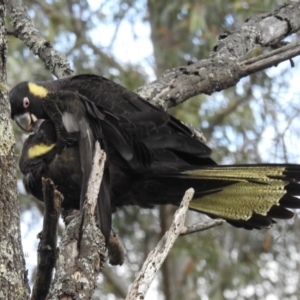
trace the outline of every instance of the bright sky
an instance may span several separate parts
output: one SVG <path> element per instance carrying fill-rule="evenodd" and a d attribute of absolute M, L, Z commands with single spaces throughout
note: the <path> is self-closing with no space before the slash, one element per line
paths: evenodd
<path fill-rule="evenodd" d="M 125 18 L 121 23 L 115 37 L 115 24 L 101 23 L 91 32 L 96 41 L 101 35 L 101 43 L 104 47 L 104 52 L 106 47 L 110 47 L 112 40 L 114 40 L 112 52 L 116 58 L 122 62 L 129 63 L 138 64 L 142 66 L 151 79 L 154 81 L 155 77 L 152 66 L 153 62 L 153 48 L 149 38 L 151 33 L 149 24 L 145 22 L 137 22 L 134 26 Z M 99 0 L 98 1 L 88 0 L 93 10 L 97 10 L 100 5 L 104 2 Z M 105 11 L 108 9 L 105 5 L 103 9 L 103 14 L 110 13 Z M 140 15 L 136 17 L 140 19 Z"/>

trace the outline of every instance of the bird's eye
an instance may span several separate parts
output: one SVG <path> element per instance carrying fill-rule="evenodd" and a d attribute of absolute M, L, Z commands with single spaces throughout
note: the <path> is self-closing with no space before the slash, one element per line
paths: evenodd
<path fill-rule="evenodd" d="M 26 108 L 29 106 L 30 102 L 28 97 L 24 97 L 23 100 L 23 107 Z"/>

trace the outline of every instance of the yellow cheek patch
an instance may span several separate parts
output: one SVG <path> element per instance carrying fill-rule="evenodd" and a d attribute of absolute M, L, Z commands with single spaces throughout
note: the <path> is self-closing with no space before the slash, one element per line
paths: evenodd
<path fill-rule="evenodd" d="M 45 88 L 32 82 L 28 82 L 28 86 L 30 93 L 34 95 L 35 96 L 42 98 L 43 98 L 48 94 L 48 90 Z"/>
<path fill-rule="evenodd" d="M 32 147 L 28 150 L 28 158 L 30 159 L 35 158 L 39 156 L 43 155 L 47 153 L 52 149 L 54 148 L 55 144 L 49 145 L 43 144 L 39 144 Z"/>

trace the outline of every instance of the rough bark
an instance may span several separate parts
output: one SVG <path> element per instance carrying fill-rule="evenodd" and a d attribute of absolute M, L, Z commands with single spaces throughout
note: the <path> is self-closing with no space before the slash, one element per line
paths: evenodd
<path fill-rule="evenodd" d="M 0 299 L 28 299 L 29 295 L 29 288 L 27 280 L 27 273 L 25 269 L 25 262 L 22 250 L 20 231 L 20 227 L 19 204 L 17 195 L 16 176 L 14 148 L 15 143 L 10 120 L 10 108 L 8 98 L 6 80 L 6 63 L 7 47 L 5 21 L 5 2 L 2 0 L 0 2 L 0 234 L 1 238 L 0 243 Z"/>
<path fill-rule="evenodd" d="M 92 168 L 87 191 L 86 199 L 82 213 L 77 217 L 73 219 L 67 227 L 64 233 L 60 244 L 60 248 L 56 268 L 56 274 L 48 298 L 53 300 L 62 299 L 90 299 L 94 291 L 97 277 L 101 269 L 104 262 L 105 246 L 104 238 L 96 224 L 94 214 L 101 182 L 103 174 L 106 157 L 105 152 L 101 150 L 98 141 L 96 145 Z"/>
<path fill-rule="evenodd" d="M 276 65 L 281 62 L 292 58 L 300 53 L 300 48 L 298 43 L 293 46 L 284 46 L 280 50 L 281 54 L 278 58 L 275 51 L 265 56 L 260 57 L 259 63 L 254 64 L 252 60 L 245 59 L 248 53 L 259 47 L 266 47 L 271 46 L 272 48 L 280 46 L 279 42 L 287 36 L 300 30 L 300 11 L 299 2 L 291 2 L 283 5 L 271 13 L 257 15 L 249 19 L 237 30 L 231 33 L 219 36 L 219 41 L 208 59 L 201 60 L 186 66 L 177 67 L 165 71 L 162 77 L 136 90 L 140 95 L 154 104 L 164 109 L 167 109 L 180 103 L 198 94 L 210 94 L 236 85 L 240 79 L 253 73 Z"/>
<path fill-rule="evenodd" d="M 63 199 L 62 195 L 56 190 L 52 180 L 42 178 L 43 189 L 44 207 L 45 207 L 44 211 L 43 230 L 38 236 L 40 240 L 38 247 L 38 262 L 37 271 L 34 282 L 31 298 L 31 300 L 42 300 L 46 299 L 50 286 L 55 265 L 57 253 L 57 238 L 58 224 L 61 208 L 61 203 Z"/>
<path fill-rule="evenodd" d="M 8 0 L 7 3 L 7 8 L 12 20 L 13 25 L 15 30 L 13 34 L 24 42 L 31 50 L 34 54 L 39 56 L 40 59 L 44 62 L 45 68 L 49 70 L 52 74 L 58 78 L 66 77 L 71 76 L 73 72 L 68 61 L 66 57 L 54 49 L 50 42 L 45 39 L 35 27 L 31 19 L 27 13 L 27 9 L 22 0 Z"/>

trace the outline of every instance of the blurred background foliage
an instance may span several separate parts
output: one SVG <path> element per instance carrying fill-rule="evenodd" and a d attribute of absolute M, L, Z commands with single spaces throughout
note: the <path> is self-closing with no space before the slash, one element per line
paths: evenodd
<path fill-rule="evenodd" d="M 25 0 L 28 11 L 38 29 L 58 50 L 67 55 L 76 73 L 96 73 L 116 81 L 133 90 L 163 74 L 164 70 L 208 57 L 221 32 L 236 30 L 249 16 L 271 11 L 283 1 L 259 0 L 240 1 L 236 0 L 160 0 Z M 300 227 L 299 218 L 292 221 L 279 223 L 269 230 L 253 231 L 240 230 L 227 225 L 178 239 L 156 280 L 152 285 L 147 299 L 181 300 L 208 299 L 214 300 L 223 299 L 300 299 L 299 279 L 300 248 L 298 231 Z M 299 89 L 296 75 L 299 70 L 300 61 L 295 59 L 296 67 L 292 69 L 289 61 L 277 67 L 241 80 L 237 86 L 210 96 L 200 95 L 171 110 L 176 117 L 202 129 L 213 151 L 213 157 L 219 163 L 299 162 L 298 146 L 299 142 Z M 121 267 L 106 266 L 94 296 L 96 300 L 101 296 L 107 299 L 122 299 L 149 252 L 167 229 L 175 209 L 167 206 L 150 211 L 129 206 L 114 214 L 114 227 L 120 236 L 126 250 L 126 263 Z M 42 80 L 51 79 L 51 74 L 45 70 L 42 63 L 16 38 L 9 37 L 8 82 L 11 86 L 22 80 Z M 20 182 L 20 200 L 22 212 L 22 224 L 23 242 L 29 268 L 32 273 L 35 258 L 36 234 L 40 229 L 42 205 L 25 194 Z M 207 217 L 190 212 L 187 223 L 202 222 Z M 20 151 L 24 137 L 16 127 L 17 142 L 16 151 Z M 250 55 L 256 55 L 269 49 L 259 49 Z"/>

